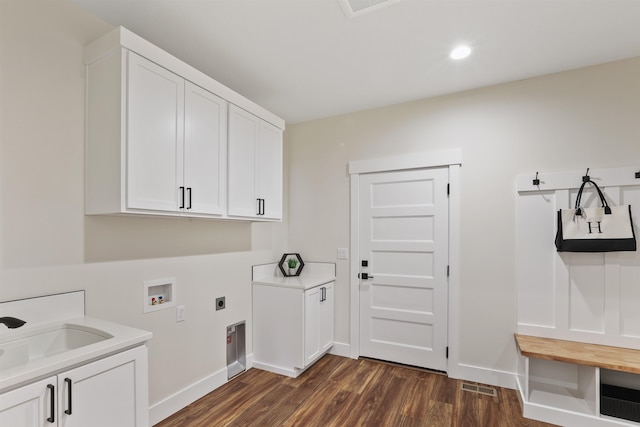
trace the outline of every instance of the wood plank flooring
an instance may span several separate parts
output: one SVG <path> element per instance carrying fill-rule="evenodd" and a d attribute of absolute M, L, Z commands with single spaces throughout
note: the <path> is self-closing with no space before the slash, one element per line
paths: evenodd
<path fill-rule="evenodd" d="M 450 379 L 441 374 L 364 359 L 355 360 L 331 355 L 327 355 L 296 379 L 256 369 L 249 370 L 160 423 L 155 427 L 215 427 L 230 426 L 283 427 L 302 426 L 309 427 L 350 426 L 391 427 L 544 427 L 551 425 L 523 418 L 515 390 L 498 388 L 496 397 L 460 390 L 461 381 Z"/>

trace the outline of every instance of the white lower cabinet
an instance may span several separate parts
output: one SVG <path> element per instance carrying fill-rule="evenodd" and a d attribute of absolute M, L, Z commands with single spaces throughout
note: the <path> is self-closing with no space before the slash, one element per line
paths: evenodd
<path fill-rule="evenodd" d="M 305 331 L 304 335 L 305 347 L 305 366 L 311 363 L 321 355 L 325 353 L 333 344 L 333 310 L 334 306 L 333 301 L 333 283 L 330 283 L 311 289 L 305 292 Z"/>
<path fill-rule="evenodd" d="M 145 345 L 69 370 L 7 392 L 0 395 L 0 426 L 33 427 L 53 426 L 76 427 L 147 427 L 149 422 L 148 417 L 148 395 L 147 350 Z"/>
<path fill-rule="evenodd" d="M 253 329 L 254 367 L 289 376 L 296 377 L 323 355 L 330 350 L 334 342 L 334 282 L 330 281 L 310 288 L 271 285 L 258 283 L 253 283 Z"/>

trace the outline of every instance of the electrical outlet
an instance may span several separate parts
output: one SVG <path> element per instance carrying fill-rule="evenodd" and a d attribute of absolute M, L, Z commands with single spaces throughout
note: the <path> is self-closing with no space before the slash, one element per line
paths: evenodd
<path fill-rule="evenodd" d="M 226 308 L 226 303 L 224 295 L 223 297 L 216 298 L 215 305 L 216 303 L 216 311 L 221 310 Z"/>
<path fill-rule="evenodd" d="M 176 307 L 176 322 L 180 322 L 184 321 L 186 316 L 185 307 L 184 305 L 181 305 Z"/>

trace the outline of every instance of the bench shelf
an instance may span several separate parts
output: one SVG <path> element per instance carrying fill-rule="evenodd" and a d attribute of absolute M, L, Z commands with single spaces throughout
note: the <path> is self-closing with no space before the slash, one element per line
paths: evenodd
<path fill-rule="evenodd" d="M 640 390 L 640 351 L 631 349 L 516 334 L 515 338 L 521 357 L 521 367 L 517 385 L 522 399 L 523 413 L 525 417 L 566 426 L 596 427 L 605 426 L 640 426 L 639 423 L 600 414 L 601 384 L 608 384 Z"/>

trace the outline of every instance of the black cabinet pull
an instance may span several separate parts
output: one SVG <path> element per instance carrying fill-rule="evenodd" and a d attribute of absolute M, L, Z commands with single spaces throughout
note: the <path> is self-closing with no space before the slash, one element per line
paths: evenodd
<path fill-rule="evenodd" d="M 64 411 L 66 415 L 71 415 L 72 413 L 72 380 L 69 378 L 65 378 L 65 383 L 67 383 L 68 408 Z"/>
<path fill-rule="evenodd" d="M 178 208 L 183 209 L 184 209 L 185 205 L 185 187 L 183 186 L 179 187 L 179 188 L 181 192 L 181 206 Z"/>
<path fill-rule="evenodd" d="M 50 423 L 55 423 L 55 386 L 51 384 L 48 384 L 47 387 L 50 391 L 50 412 L 51 416 L 46 419 Z"/>
<path fill-rule="evenodd" d="M 261 199 L 262 201 L 262 208 L 261 215 L 265 216 L 265 199 Z"/>
<path fill-rule="evenodd" d="M 326 289 L 327 288 L 323 287 L 319 290 L 321 290 L 321 297 L 320 302 L 324 302 L 326 299 Z"/>
<path fill-rule="evenodd" d="M 192 188 L 190 187 L 187 188 L 189 199 L 189 204 L 187 208 L 185 209 L 191 209 L 192 207 Z"/>
<path fill-rule="evenodd" d="M 264 215 L 264 199 L 258 198 L 257 201 L 257 215 Z"/>

